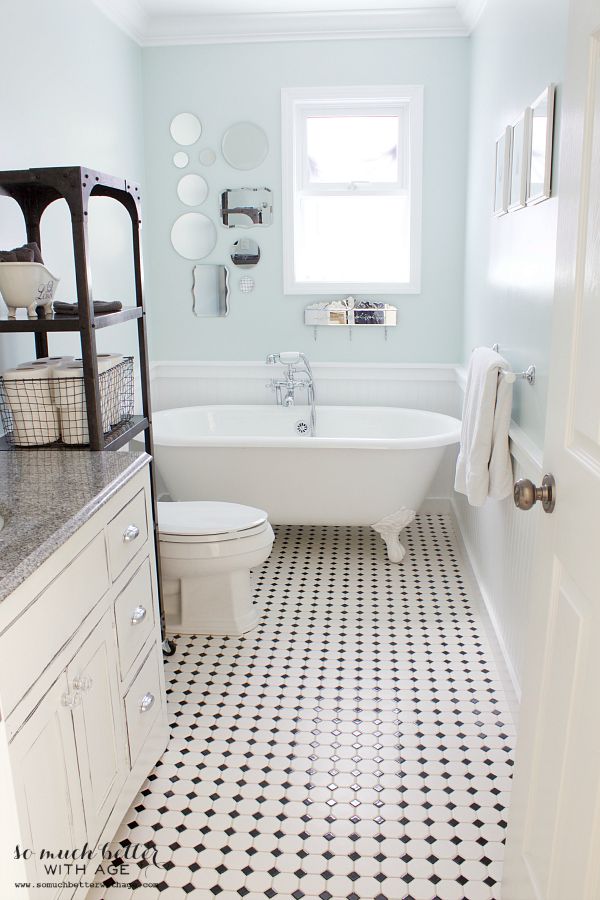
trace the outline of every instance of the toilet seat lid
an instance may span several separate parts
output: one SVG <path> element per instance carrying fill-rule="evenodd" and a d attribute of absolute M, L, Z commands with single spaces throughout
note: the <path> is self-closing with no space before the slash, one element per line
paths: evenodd
<path fill-rule="evenodd" d="M 229 502 L 205 501 L 184 501 L 180 502 L 158 502 L 158 523 L 160 533 L 168 535 L 180 535 L 201 536 L 230 534 L 244 531 L 266 524 L 268 516 L 264 510 Z"/>

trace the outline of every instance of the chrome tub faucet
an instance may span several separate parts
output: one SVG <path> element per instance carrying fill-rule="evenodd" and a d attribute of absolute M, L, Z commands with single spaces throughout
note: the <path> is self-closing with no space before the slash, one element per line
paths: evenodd
<path fill-rule="evenodd" d="M 266 385 L 275 391 L 276 403 L 286 408 L 294 406 L 296 402 L 296 390 L 301 389 L 306 390 L 308 402 L 310 409 L 310 436 L 316 436 L 316 417 L 314 380 L 310 364 L 305 354 L 295 351 L 287 351 L 267 355 L 266 364 L 271 365 L 280 364 L 285 367 L 284 377 L 279 380 L 274 378 Z"/>

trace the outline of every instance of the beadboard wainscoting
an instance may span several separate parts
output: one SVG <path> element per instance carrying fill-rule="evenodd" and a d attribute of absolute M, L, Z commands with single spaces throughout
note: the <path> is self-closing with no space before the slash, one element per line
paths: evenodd
<path fill-rule="evenodd" d="M 523 643 L 530 602 L 531 563 L 540 511 L 536 508 L 529 515 L 515 509 L 511 497 L 501 502 L 490 501 L 480 508 L 471 507 L 463 496 L 453 491 L 454 470 L 457 448 L 449 447 L 424 507 L 429 512 L 453 512 L 462 541 L 465 559 L 469 564 L 505 664 L 506 675 L 518 697 L 523 663 Z M 430 410 L 460 417 L 465 385 L 465 370 L 453 364 L 439 365 L 315 363 L 313 367 L 318 403 L 329 405 L 353 405 L 400 406 Z M 267 367 L 263 362 L 179 362 L 159 361 L 151 366 L 153 409 L 158 410 L 175 407 L 228 403 L 271 404 L 275 399 L 267 383 L 281 371 L 281 367 Z M 518 426 L 512 424 L 511 445 L 515 478 L 542 479 L 541 452 Z"/>
<path fill-rule="evenodd" d="M 461 394 L 457 387 L 456 365 L 430 364 L 432 365 L 320 363 L 312 363 L 316 387 L 317 403 L 328 405 L 350 405 L 401 406 L 431 410 L 459 416 L 462 402 Z M 152 363 L 151 372 L 154 409 L 210 404 L 273 404 L 274 395 L 268 384 L 274 377 L 280 377 L 283 370 L 281 366 L 268 366 L 262 362 L 160 362 Z"/>
<path fill-rule="evenodd" d="M 480 508 L 469 506 L 465 496 L 452 491 L 451 504 L 468 561 L 471 566 L 506 666 L 506 671 L 519 701 L 521 694 L 521 681 L 524 665 L 524 642 L 531 605 L 531 575 L 539 516 L 543 514 L 539 505 L 527 513 L 516 509 L 511 496 L 502 501 L 488 501 Z M 514 422 L 509 430 L 514 480 L 526 477 L 539 484 L 543 475 L 541 451 Z M 457 385 L 464 391 L 464 370 L 457 370 Z"/>

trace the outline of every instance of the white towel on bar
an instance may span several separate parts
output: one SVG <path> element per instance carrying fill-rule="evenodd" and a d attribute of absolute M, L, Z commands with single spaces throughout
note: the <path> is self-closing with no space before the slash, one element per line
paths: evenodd
<path fill-rule="evenodd" d="M 501 369 L 510 370 L 507 362 L 497 352 L 481 346 L 473 351 L 468 368 L 466 389 L 463 407 L 461 439 L 455 479 L 455 489 L 466 495 L 471 506 L 482 506 L 487 497 L 501 500 L 512 493 L 513 478 L 508 437 L 511 418 L 512 400 L 512 383 L 501 375 Z"/>

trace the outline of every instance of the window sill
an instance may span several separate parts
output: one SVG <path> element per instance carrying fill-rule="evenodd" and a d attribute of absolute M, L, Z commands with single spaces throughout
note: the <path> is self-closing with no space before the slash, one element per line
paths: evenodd
<path fill-rule="evenodd" d="M 305 295 L 342 294 L 346 295 L 363 294 L 377 295 L 382 294 L 398 295 L 407 294 L 417 295 L 421 293 L 420 279 L 406 283 L 373 283 L 349 282 L 345 283 L 319 282 L 284 282 L 284 295 Z"/>

